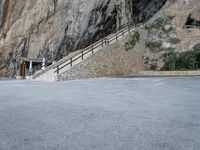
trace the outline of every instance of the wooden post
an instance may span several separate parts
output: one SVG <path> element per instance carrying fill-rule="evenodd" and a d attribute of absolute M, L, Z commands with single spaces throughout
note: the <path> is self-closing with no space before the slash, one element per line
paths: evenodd
<path fill-rule="evenodd" d="M 104 40 L 102 40 L 102 48 L 104 45 Z"/>
<path fill-rule="evenodd" d="M 110 41 L 108 38 L 107 41 L 108 46 L 111 44 L 109 43 Z"/>
<path fill-rule="evenodd" d="M 92 55 L 94 52 L 94 48 L 92 44 Z"/>
<path fill-rule="evenodd" d="M 20 77 L 21 75 L 23 79 L 24 79 L 26 75 L 25 71 L 26 69 L 26 63 L 23 61 L 20 65 Z"/>
<path fill-rule="evenodd" d="M 130 31 L 130 27 L 128 25 L 128 30 L 129 34 L 131 34 Z"/>
<path fill-rule="evenodd" d="M 59 66 L 57 66 L 57 76 L 59 73 Z"/>
<path fill-rule="evenodd" d="M 73 61 L 71 57 L 70 61 L 70 65 L 72 68 L 72 66 Z"/>
<path fill-rule="evenodd" d="M 83 50 L 82 52 L 82 61 L 83 59 Z"/>

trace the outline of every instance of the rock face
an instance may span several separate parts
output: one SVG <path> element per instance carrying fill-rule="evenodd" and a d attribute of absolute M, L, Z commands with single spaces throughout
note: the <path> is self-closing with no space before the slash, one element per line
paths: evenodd
<path fill-rule="evenodd" d="M 192 50 L 200 44 L 200 5 L 199 0 L 181 0 L 171 1 L 169 0 L 162 9 L 147 22 L 143 30 L 147 35 L 142 37 L 142 41 L 145 41 L 146 48 L 144 49 L 145 53 L 143 57 L 143 62 L 147 70 L 161 70 L 167 68 L 163 68 L 169 54 L 174 52 L 176 53 L 180 53 Z"/>
<path fill-rule="evenodd" d="M 0 0 L 0 76 L 3 71 L 10 75 L 14 73 L 12 71 L 18 69 L 19 57 L 40 58 L 46 57 L 45 58 L 51 61 L 56 59 L 60 59 L 66 52 L 75 51 L 81 46 L 83 47 L 107 34 L 111 33 L 121 25 L 131 21 L 138 22 L 144 21 L 150 17 L 162 7 L 166 0 Z"/>

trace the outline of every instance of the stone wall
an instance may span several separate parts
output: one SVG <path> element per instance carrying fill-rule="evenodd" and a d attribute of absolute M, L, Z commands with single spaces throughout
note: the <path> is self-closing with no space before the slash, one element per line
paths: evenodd
<path fill-rule="evenodd" d="M 170 77 L 179 76 L 179 77 L 184 76 L 200 76 L 200 71 L 198 70 L 196 71 L 142 71 L 132 74 L 128 75 L 131 76 L 142 76 L 140 77 L 145 76 L 153 76 L 151 77 L 155 76 L 158 77 L 156 76 L 162 77 L 166 77 L 166 76 Z"/>

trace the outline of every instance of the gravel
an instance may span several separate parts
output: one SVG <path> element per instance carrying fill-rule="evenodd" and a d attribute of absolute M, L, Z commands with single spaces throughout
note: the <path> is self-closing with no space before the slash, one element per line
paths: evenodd
<path fill-rule="evenodd" d="M 200 96 L 199 92 L 200 86 L 200 77 L 195 77 L 191 78 L 106 78 L 82 80 L 59 82 L 39 82 L 27 81 L 5 80 L 0 81 L 0 150 L 148 150 L 200 150 Z"/>

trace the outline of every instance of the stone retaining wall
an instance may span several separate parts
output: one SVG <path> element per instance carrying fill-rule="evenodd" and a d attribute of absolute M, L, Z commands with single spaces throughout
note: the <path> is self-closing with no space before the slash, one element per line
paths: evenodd
<path fill-rule="evenodd" d="M 200 70 L 196 70 L 198 71 L 142 71 L 135 73 L 134 73 L 128 76 L 200 76 Z"/>

